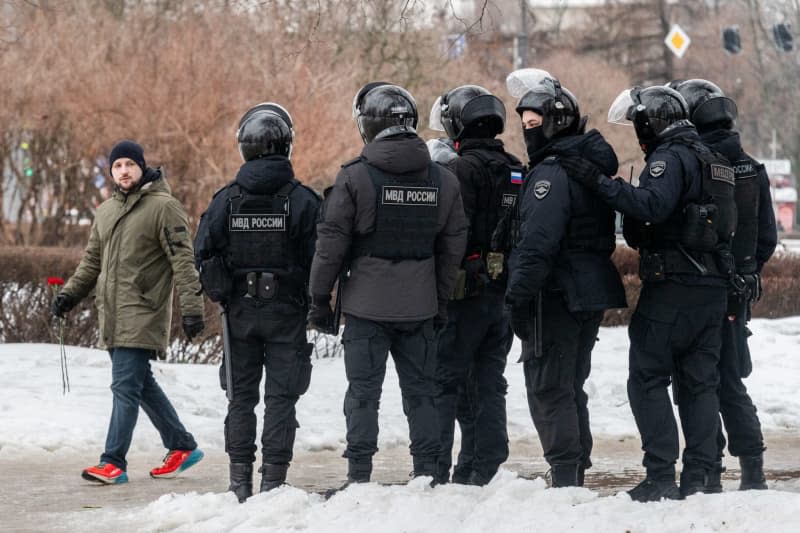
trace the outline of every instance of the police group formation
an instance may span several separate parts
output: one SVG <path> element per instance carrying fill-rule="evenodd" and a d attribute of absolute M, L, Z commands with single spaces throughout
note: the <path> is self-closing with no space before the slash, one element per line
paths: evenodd
<path fill-rule="evenodd" d="M 234 181 L 217 192 L 201 220 L 194 247 L 202 285 L 210 298 L 224 306 L 226 351 L 219 378 L 229 397 L 224 443 L 230 458 L 230 488 L 242 502 L 251 495 L 261 368 L 267 369 L 260 490 L 269 490 L 285 482 L 297 426 L 295 403 L 308 388 L 312 372 L 305 326 L 335 333 L 344 314 L 344 362 L 348 385 L 345 397 L 347 483 L 369 482 L 378 441 L 378 414 L 388 354 L 393 355 L 409 429 L 413 476 L 431 476 L 434 483 L 487 484 L 508 457 L 505 369 L 514 334 L 520 338 L 529 409 L 543 449 L 552 487 L 581 486 L 591 463 L 592 439 L 585 383 L 604 310 L 627 306 L 623 284 L 610 256 L 615 248 L 615 210 L 623 214 L 625 240 L 640 253 L 641 294 L 630 325 L 628 396 L 642 442 L 646 478 L 628 493 L 637 502 L 681 498 L 697 492 L 720 492 L 724 446 L 741 463 L 741 489 L 764 489 L 763 440 L 756 410 L 741 380 L 752 371 L 747 343 L 750 305 L 760 296 L 759 271 L 776 247 L 776 233 L 765 169 L 743 151 L 735 128 L 736 106 L 715 84 L 700 79 L 622 91 L 609 110 L 609 121 L 633 125 L 647 163 L 636 186 L 618 177 L 616 153 L 597 130 L 588 131 L 576 97 L 553 76 L 535 68 L 509 74 L 507 85 L 522 124 L 528 159 L 527 168 L 495 138 L 506 126 L 505 107 L 498 97 L 472 84 L 442 93 L 431 111 L 430 126 L 447 134 L 426 144 L 417 134 L 418 110 L 412 95 L 400 86 L 379 82 L 364 86 L 354 98 L 353 116 L 365 145 L 358 157 L 345 163 L 322 199 L 295 179 L 290 162 L 294 129 L 288 111 L 273 102 L 254 106 L 241 120 L 237 136 L 244 163 Z M 680 438 L 667 389 L 671 384 L 685 440 L 679 486 L 675 481 Z M 455 421 L 460 425 L 461 447 L 453 467 L 452 454 Z"/>

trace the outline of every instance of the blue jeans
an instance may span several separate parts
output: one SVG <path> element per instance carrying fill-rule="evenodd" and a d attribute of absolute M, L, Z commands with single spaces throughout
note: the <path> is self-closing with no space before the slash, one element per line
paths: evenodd
<path fill-rule="evenodd" d="M 113 407 L 106 440 L 105 451 L 101 456 L 100 460 L 126 470 L 127 466 L 126 455 L 130 446 L 140 407 L 144 410 L 159 433 L 163 444 L 169 450 L 194 450 L 197 445 L 192 435 L 186 431 L 172 405 L 154 378 L 150 365 L 150 357 L 153 351 L 136 348 L 118 347 L 109 350 L 112 363 L 112 377 Z"/>

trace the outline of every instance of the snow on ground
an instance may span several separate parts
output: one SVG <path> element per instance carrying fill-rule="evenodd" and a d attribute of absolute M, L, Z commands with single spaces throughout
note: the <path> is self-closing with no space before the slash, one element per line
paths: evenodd
<path fill-rule="evenodd" d="M 403 486 L 386 487 L 373 484 L 351 487 L 325 502 L 321 497 L 289 486 L 257 497 L 240 506 L 231 494 L 168 494 L 145 506 L 121 511 L 106 508 L 95 513 L 96 524 L 133 524 L 136 531 L 275 531 L 298 530 L 323 531 L 529 531 L 534 529 L 588 531 L 777 531 L 800 530 L 800 519 L 794 510 L 800 505 L 800 482 L 793 480 L 774 483 L 775 491 L 694 496 L 683 502 L 665 502 L 644 505 L 631 502 L 625 494 L 603 498 L 588 489 L 545 490 L 544 480 L 522 480 L 505 469 L 485 488 L 448 485 L 431 490 L 421 478 Z M 104 351 L 67 347 L 72 392 L 62 396 L 58 346 L 38 344 L 0 344 L 0 459 L 31 458 L 45 451 L 55 454 L 85 454 L 90 462 L 101 452 L 111 406 L 109 355 Z M 800 317 L 775 320 L 753 320 L 751 343 L 755 371 L 747 381 L 766 432 L 800 432 L 800 395 L 796 393 L 800 369 Z M 222 426 L 226 404 L 215 366 L 153 364 L 157 379 L 168 394 L 188 429 L 194 434 L 203 449 L 219 452 L 223 449 Z M 624 436 L 637 435 L 625 392 L 628 342 L 626 328 L 602 328 L 594 353 L 591 379 L 587 383 L 594 433 L 599 436 Z M 343 450 L 344 444 L 343 396 L 346 386 L 342 358 L 315 360 L 311 388 L 298 404 L 297 450 L 313 451 L 324 449 Z M 517 342 L 511 352 L 507 373 L 510 440 L 536 438 L 528 411 Z M 381 406 L 380 447 L 407 446 L 407 426 L 402 411 L 396 373 L 389 363 Z M 162 449 L 157 433 L 142 413 L 133 441 L 133 451 L 153 452 Z M 86 515 L 75 515 L 64 523 L 79 529 Z"/>
<path fill-rule="evenodd" d="M 106 351 L 67 347 L 72 392 L 62 396 L 58 346 L 42 344 L 7 344 L 0 347 L 0 457 L 43 450 L 57 453 L 61 450 L 101 453 L 111 407 L 110 361 Z M 750 339 L 755 371 L 746 382 L 757 405 L 765 431 L 800 430 L 800 396 L 796 392 L 800 374 L 800 316 L 777 320 L 755 320 L 749 325 L 755 335 Z M 178 365 L 153 362 L 156 378 L 169 396 L 186 426 L 195 436 L 202 447 L 223 449 L 222 427 L 226 406 L 225 396 L 219 385 L 218 368 L 207 365 Z M 602 328 L 593 355 L 592 373 L 586 385 L 594 434 L 610 436 L 637 435 L 627 399 L 626 382 L 628 340 L 626 328 Z M 342 358 L 315 359 L 310 389 L 298 403 L 299 428 L 296 445 L 299 450 L 344 449 L 344 422 L 342 402 L 346 384 Z M 507 403 L 510 439 L 536 438 L 528 410 L 521 365 L 516 363 L 520 349 L 517 342 L 510 355 L 506 374 L 509 384 Z M 380 448 L 407 444 L 407 424 L 402 411 L 397 377 L 390 359 L 385 380 L 380 417 Z M 133 450 L 148 451 L 161 448 L 157 433 L 142 413 L 133 442 Z"/>

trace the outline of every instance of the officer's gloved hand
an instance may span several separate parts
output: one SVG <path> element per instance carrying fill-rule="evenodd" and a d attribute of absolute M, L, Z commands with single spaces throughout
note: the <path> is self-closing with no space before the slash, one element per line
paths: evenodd
<path fill-rule="evenodd" d="M 205 326 L 203 317 L 198 315 L 182 316 L 182 324 L 183 330 L 186 336 L 190 341 L 202 332 Z"/>
<path fill-rule="evenodd" d="M 571 156 L 569 157 L 560 157 L 559 161 L 562 167 L 570 178 L 580 183 L 584 186 L 593 191 L 597 190 L 599 186 L 599 178 L 602 172 L 599 168 L 587 159 L 580 157 Z"/>
<path fill-rule="evenodd" d="M 533 335 L 533 317 L 531 311 L 531 300 L 518 300 L 507 295 L 506 300 L 506 309 L 510 317 L 511 328 L 514 334 L 523 341 L 527 342 L 531 340 Z"/>
<path fill-rule="evenodd" d="M 334 314 L 330 304 L 331 296 L 328 294 L 324 295 L 312 295 L 312 299 L 307 317 L 308 324 L 310 328 L 314 329 L 327 334 L 335 334 L 339 332 L 333 331 Z"/>
<path fill-rule="evenodd" d="M 62 291 L 52 301 L 50 309 L 52 315 L 58 318 L 64 318 L 66 313 L 70 311 L 77 304 L 77 300 L 70 295 Z"/>

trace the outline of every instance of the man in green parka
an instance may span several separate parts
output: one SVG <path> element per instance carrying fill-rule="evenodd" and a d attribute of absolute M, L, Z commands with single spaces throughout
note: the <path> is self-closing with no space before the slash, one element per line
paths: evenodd
<path fill-rule="evenodd" d="M 182 425 L 175 410 L 153 376 L 149 361 L 165 351 L 168 344 L 171 319 L 173 284 L 177 284 L 184 332 L 190 340 L 204 329 L 203 304 L 198 277 L 194 264 L 191 235 L 186 214 L 180 202 L 172 196 L 162 169 L 146 167 L 142 146 L 127 139 L 115 145 L 108 158 L 115 189 L 113 195 L 98 207 L 87 248 L 77 270 L 53 301 L 52 312 L 56 317 L 62 317 L 95 288 L 101 347 L 108 349 L 111 357 L 113 406 L 104 452 L 98 465 L 86 468 L 81 475 L 84 479 L 109 484 L 128 482 L 126 455 L 130 445 L 140 406 L 159 432 L 164 445 L 169 451 L 162 465 L 151 470 L 150 475 L 155 478 L 174 477 L 204 457 L 193 437 Z"/>

